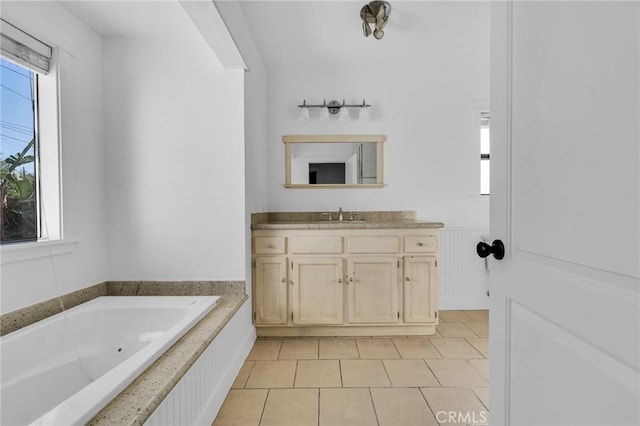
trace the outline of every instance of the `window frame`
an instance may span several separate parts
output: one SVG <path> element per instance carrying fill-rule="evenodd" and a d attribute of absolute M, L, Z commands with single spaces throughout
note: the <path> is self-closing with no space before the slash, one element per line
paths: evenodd
<path fill-rule="evenodd" d="M 23 67 L 34 74 L 34 87 L 33 102 L 34 112 L 35 164 L 37 222 L 36 239 L 3 241 L 0 245 L 3 264 L 40 257 L 40 251 L 31 253 L 33 247 L 60 246 L 74 245 L 78 241 L 63 240 L 62 219 L 62 190 L 60 100 L 60 91 L 58 51 L 50 44 L 45 44 L 21 29 L 9 24 L 14 29 L 24 34 L 49 49 L 48 71 L 44 72 L 12 58 L 5 50 L 2 55 L 3 59 Z M 50 254 L 54 254 L 49 247 Z"/>

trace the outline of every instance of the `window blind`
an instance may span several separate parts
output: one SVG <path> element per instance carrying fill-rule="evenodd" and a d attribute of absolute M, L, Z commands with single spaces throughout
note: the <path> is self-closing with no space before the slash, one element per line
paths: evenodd
<path fill-rule="evenodd" d="M 22 65 L 36 72 L 47 74 L 50 68 L 50 62 L 52 55 L 52 48 L 14 26 L 3 19 L 0 19 L 0 34 L 1 38 L 0 42 L 1 54 L 6 58 Z"/>

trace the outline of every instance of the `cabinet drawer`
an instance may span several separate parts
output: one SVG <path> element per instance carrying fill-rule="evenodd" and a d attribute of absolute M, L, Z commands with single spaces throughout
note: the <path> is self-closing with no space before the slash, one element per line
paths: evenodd
<path fill-rule="evenodd" d="M 398 253 L 400 246 L 398 236 L 389 235 L 385 236 L 353 236 L 349 237 L 349 253 Z"/>
<path fill-rule="evenodd" d="M 286 253 L 286 238 L 277 236 L 266 236 L 262 237 L 254 237 L 254 250 L 255 254 L 282 254 Z"/>
<path fill-rule="evenodd" d="M 433 235 L 425 235 L 421 236 L 405 236 L 404 243 L 404 251 L 408 253 L 435 252 L 438 248 L 438 240 L 437 236 Z"/>
<path fill-rule="evenodd" d="M 339 254 L 343 252 L 343 238 L 340 236 L 296 236 L 291 238 L 291 246 L 293 254 Z"/>

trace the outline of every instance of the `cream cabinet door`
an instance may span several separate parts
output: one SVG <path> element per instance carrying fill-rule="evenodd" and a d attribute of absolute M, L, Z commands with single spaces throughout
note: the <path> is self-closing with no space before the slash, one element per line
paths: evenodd
<path fill-rule="evenodd" d="M 404 260 L 404 321 L 409 323 L 416 322 L 428 322 L 435 321 L 436 317 L 435 305 L 437 298 L 437 283 L 436 260 L 435 256 L 406 256 Z"/>
<path fill-rule="evenodd" d="M 348 307 L 348 323 L 394 323 L 399 321 L 398 295 L 399 291 L 399 260 L 396 256 L 366 257 L 352 257 L 347 259 L 348 266 L 347 271 Z"/>
<path fill-rule="evenodd" d="M 313 324 L 320 325 L 343 324 L 343 285 L 343 262 L 342 258 L 322 257 L 314 257 L 312 258 L 293 258 L 292 263 L 292 274 L 291 285 L 293 321 L 293 325 L 306 325 Z"/>
<path fill-rule="evenodd" d="M 287 263 L 285 257 L 255 257 L 254 276 L 254 294 L 255 324 L 287 324 Z"/>

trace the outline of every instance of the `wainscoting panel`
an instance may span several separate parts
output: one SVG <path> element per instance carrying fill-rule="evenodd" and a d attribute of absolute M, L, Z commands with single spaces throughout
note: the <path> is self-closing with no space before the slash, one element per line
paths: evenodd
<path fill-rule="evenodd" d="M 440 247 L 438 268 L 439 272 L 439 310 L 476 309 L 488 309 L 489 301 L 487 294 L 489 287 L 489 274 L 487 262 L 476 255 L 476 244 L 489 234 L 489 228 L 479 227 L 445 227 L 440 230 Z"/>

